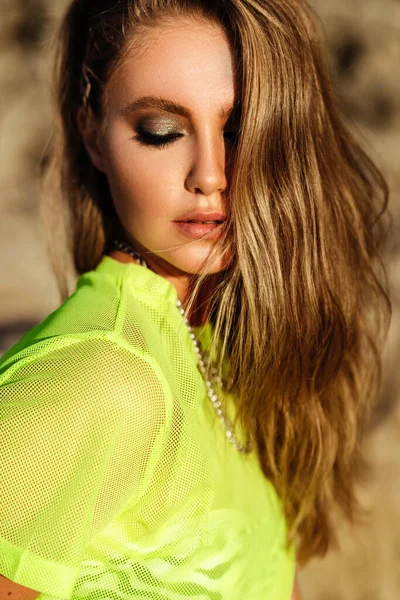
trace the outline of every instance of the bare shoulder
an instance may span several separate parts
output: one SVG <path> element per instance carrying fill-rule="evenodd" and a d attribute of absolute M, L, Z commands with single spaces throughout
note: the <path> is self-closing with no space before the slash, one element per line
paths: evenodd
<path fill-rule="evenodd" d="M 40 593 L 36 591 L 15 583 L 1 575 L 0 576 L 0 600 L 35 600 L 39 597 Z"/>

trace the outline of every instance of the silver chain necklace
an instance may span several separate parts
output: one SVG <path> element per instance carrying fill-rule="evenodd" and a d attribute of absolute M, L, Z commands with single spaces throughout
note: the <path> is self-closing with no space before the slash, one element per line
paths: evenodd
<path fill-rule="evenodd" d="M 198 360 L 198 365 L 207 388 L 207 394 L 212 403 L 217 414 L 224 427 L 227 439 L 233 444 L 240 453 L 247 454 L 252 451 L 252 445 L 250 440 L 245 447 L 235 436 L 233 425 L 224 412 L 222 408 L 222 404 L 215 392 L 212 382 L 206 377 L 206 359 L 202 356 L 205 354 L 202 350 L 193 330 L 185 314 L 184 308 L 178 297 L 176 304 L 179 311 L 189 331 Z M 125 252 L 135 259 L 139 261 L 142 266 L 148 268 L 145 260 L 140 253 L 127 243 L 113 240 L 113 244 L 114 248 Z M 222 389 L 223 383 L 220 378 L 216 373 L 215 367 L 212 367 L 213 378 Z"/>

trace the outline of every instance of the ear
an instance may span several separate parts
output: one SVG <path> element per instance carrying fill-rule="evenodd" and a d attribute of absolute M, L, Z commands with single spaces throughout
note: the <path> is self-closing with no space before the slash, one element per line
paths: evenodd
<path fill-rule="evenodd" d="M 100 124 L 97 118 L 93 113 L 93 111 L 83 106 L 78 108 L 77 117 L 77 124 L 84 144 L 93 164 L 95 165 L 98 170 L 104 172 L 103 156 L 100 143 L 101 135 L 101 131 Z"/>

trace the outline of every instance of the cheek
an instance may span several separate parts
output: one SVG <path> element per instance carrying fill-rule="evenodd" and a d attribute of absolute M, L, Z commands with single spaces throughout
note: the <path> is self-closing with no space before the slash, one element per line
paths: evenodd
<path fill-rule="evenodd" d="M 106 172 L 112 197 L 118 213 L 122 220 L 135 220 L 145 226 L 145 222 L 152 223 L 168 215 L 173 215 L 177 208 L 173 200 L 177 195 L 176 184 L 172 180 L 176 172 L 171 168 L 165 171 L 160 168 L 159 160 L 152 159 L 151 153 L 137 152 L 109 153 L 106 160 Z"/>
<path fill-rule="evenodd" d="M 104 139 L 103 151 L 105 166 L 105 170 L 113 199 L 120 216 L 151 219 L 153 221 L 168 216 L 172 218 L 176 217 L 176 211 L 180 209 L 176 204 L 176 199 L 182 196 L 182 181 L 185 157 L 180 154 L 178 148 L 173 150 L 167 149 L 148 148 L 141 146 L 132 138 L 134 134 L 131 130 L 114 126 L 110 127 Z"/>

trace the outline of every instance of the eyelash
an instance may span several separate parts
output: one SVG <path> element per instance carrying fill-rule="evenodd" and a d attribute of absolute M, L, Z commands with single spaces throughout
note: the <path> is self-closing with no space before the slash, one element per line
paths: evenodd
<path fill-rule="evenodd" d="M 141 145 L 157 147 L 159 150 L 164 148 L 183 136 L 182 134 L 171 134 L 163 136 L 146 134 L 138 134 L 135 138 Z"/>
<path fill-rule="evenodd" d="M 183 134 L 171 134 L 163 136 L 146 134 L 138 134 L 135 138 L 141 145 L 146 146 L 150 146 L 162 149 L 166 147 L 171 144 L 178 139 L 184 137 Z M 233 140 L 237 138 L 240 132 L 226 132 L 227 134 L 232 136 Z"/>

